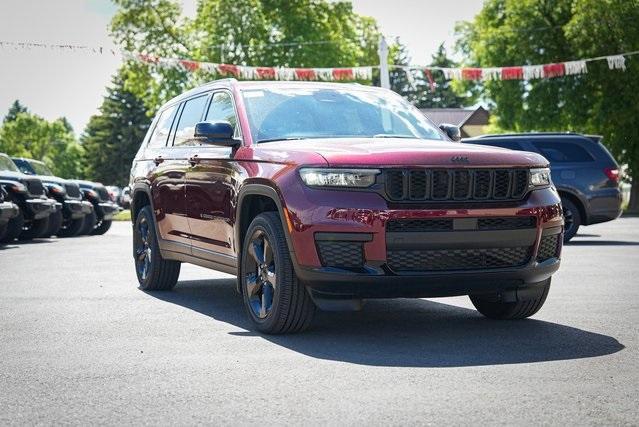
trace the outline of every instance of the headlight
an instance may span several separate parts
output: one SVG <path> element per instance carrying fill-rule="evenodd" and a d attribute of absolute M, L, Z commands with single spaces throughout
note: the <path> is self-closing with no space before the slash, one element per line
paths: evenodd
<path fill-rule="evenodd" d="M 25 193 L 27 192 L 27 188 L 24 184 L 20 183 L 15 183 L 10 186 L 11 190 L 20 193 Z"/>
<path fill-rule="evenodd" d="M 551 184 L 550 171 L 548 168 L 541 168 L 537 169 L 530 169 L 530 185 L 535 187 L 539 187 L 546 186 Z"/>
<path fill-rule="evenodd" d="M 48 187 L 50 192 L 55 194 L 64 195 L 66 194 L 66 190 L 61 186 L 56 184 L 50 184 Z"/>
<path fill-rule="evenodd" d="M 319 168 L 304 168 L 299 171 L 301 178 L 306 185 L 316 187 L 349 187 L 364 188 L 369 187 L 375 183 L 376 176 L 381 173 L 379 169 L 341 169 Z"/>

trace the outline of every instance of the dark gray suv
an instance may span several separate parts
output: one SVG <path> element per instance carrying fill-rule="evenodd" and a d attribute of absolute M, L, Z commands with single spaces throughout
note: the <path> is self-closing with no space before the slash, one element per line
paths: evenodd
<path fill-rule="evenodd" d="M 581 225 L 589 225 L 616 219 L 621 213 L 622 195 L 619 187 L 620 175 L 619 166 L 603 144 L 601 136 L 589 136 L 573 133 L 524 133 L 516 134 L 485 135 L 462 140 L 463 142 L 538 153 L 550 161 L 552 180 L 561 197 L 565 220 L 565 228 L 564 241 L 568 241 L 574 236 Z"/>

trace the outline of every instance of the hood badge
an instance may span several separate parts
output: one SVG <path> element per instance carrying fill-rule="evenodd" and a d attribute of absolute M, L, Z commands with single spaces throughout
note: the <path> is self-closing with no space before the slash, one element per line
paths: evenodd
<path fill-rule="evenodd" d="M 451 157 L 451 163 L 462 164 L 466 164 L 470 163 L 468 157 L 464 156 L 455 156 Z"/>

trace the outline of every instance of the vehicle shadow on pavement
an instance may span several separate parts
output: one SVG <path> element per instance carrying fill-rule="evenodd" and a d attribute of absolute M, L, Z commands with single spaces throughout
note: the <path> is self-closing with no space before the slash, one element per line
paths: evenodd
<path fill-rule="evenodd" d="M 565 244 L 568 246 L 639 246 L 639 242 L 627 241 L 600 240 L 572 240 Z"/>
<path fill-rule="evenodd" d="M 261 335 L 264 339 L 297 352 L 316 358 L 366 365 L 408 367 L 452 367 L 528 363 L 596 357 L 615 353 L 625 348 L 615 338 L 555 323 L 532 319 L 517 321 L 496 321 L 485 319 L 474 310 L 420 299 L 396 299 L 392 300 L 369 300 L 361 312 L 318 312 L 311 328 L 304 333 L 278 336 Z M 238 336 L 254 336 L 259 334 L 251 331 L 240 297 L 234 290 L 234 279 L 180 281 L 173 292 L 156 292 L 148 294 L 164 301 L 182 306 L 215 319 L 248 330 L 231 334 Z"/>

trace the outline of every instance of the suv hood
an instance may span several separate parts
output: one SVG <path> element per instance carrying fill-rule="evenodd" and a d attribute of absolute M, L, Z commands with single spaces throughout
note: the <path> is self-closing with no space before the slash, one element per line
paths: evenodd
<path fill-rule="evenodd" d="M 258 145 L 260 151 L 277 153 L 286 152 L 290 161 L 299 158 L 294 154 L 299 152 L 300 158 L 304 158 L 303 153 L 315 152 L 323 157 L 330 166 L 415 166 L 500 167 L 545 167 L 549 162 L 542 156 L 535 153 L 509 150 L 501 148 L 466 144 L 446 141 L 396 138 L 340 138 L 338 139 L 312 139 L 271 142 Z M 455 157 L 467 158 L 467 161 L 453 161 Z"/>

